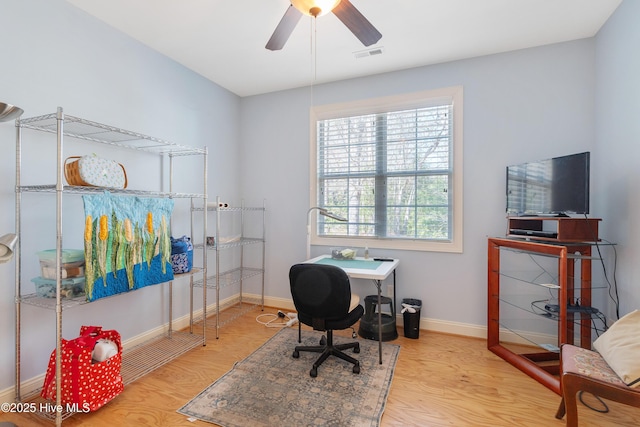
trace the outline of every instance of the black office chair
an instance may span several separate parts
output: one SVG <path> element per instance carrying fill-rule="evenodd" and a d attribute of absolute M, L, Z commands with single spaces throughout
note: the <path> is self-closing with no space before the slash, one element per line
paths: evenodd
<path fill-rule="evenodd" d="M 343 270 L 335 266 L 318 264 L 297 264 L 291 267 L 289 275 L 292 298 L 297 311 L 299 321 L 319 331 L 326 331 L 326 335 L 321 338 L 319 346 L 296 346 L 293 353 L 293 358 L 298 358 L 300 350 L 321 353 L 310 372 L 310 377 L 316 377 L 318 367 L 330 356 L 335 356 L 354 364 L 353 373 L 360 374 L 360 364 L 358 360 L 341 351 L 352 348 L 355 354 L 360 352 L 359 342 L 355 342 L 333 345 L 333 330 L 338 330 L 350 328 L 363 316 L 364 308 L 359 304 L 350 312 L 351 290 L 348 276 Z"/>

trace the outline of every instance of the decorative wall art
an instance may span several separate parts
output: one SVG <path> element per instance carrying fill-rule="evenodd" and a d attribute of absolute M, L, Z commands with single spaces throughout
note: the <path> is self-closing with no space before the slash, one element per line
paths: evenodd
<path fill-rule="evenodd" d="M 170 229 L 169 225 L 174 203 L 173 199 L 157 198 L 145 198 L 134 196 L 117 196 L 105 192 L 98 195 L 83 195 L 85 214 L 85 227 L 84 231 L 86 294 L 89 301 L 172 280 Z"/>

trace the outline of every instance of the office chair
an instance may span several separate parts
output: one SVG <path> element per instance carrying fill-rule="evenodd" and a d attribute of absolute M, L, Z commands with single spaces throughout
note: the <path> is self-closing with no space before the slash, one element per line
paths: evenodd
<path fill-rule="evenodd" d="M 352 349 L 354 353 L 360 353 L 360 347 L 358 342 L 333 345 L 333 330 L 338 330 L 350 328 L 363 316 L 364 308 L 358 304 L 353 310 L 349 311 L 351 296 L 351 290 L 348 276 L 343 270 L 335 266 L 318 264 L 297 264 L 291 267 L 289 274 L 291 292 L 294 304 L 298 313 L 299 321 L 319 331 L 327 331 L 320 341 L 320 345 L 314 346 L 296 346 L 292 356 L 299 359 L 299 351 L 305 351 L 321 353 L 310 371 L 310 377 L 316 377 L 318 367 L 330 356 L 336 356 L 353 364 L 353 373 L 360 374 L 360 364 L 358 360 L 346 354 L 341 350 Z"/>

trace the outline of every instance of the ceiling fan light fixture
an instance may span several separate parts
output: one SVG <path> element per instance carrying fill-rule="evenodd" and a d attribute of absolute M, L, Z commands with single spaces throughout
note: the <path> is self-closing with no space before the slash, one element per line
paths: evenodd
<path fill-rule="evenodd" d="M 301 12 L 306 15 L 316 17 L 322 16 L 329 13 L 339 4 L 341 0 L 290 0 L 292 5 Z"/>
<path fill-rule="evenodd" d="M 382 35 L 352 3 L 350 0 L 290 0 L 290 4 L 287 8 L 285 14 L 278 24 L 270 39 L 265 46 L 266 49 L 273 51 L 281 50 L 294 30 L 297 24 L 303 15 L 315 17 L 321 16 L 332 13 L 344 24 L 363 45 L 367 47 L 376 43 L 381 39 Z"/>

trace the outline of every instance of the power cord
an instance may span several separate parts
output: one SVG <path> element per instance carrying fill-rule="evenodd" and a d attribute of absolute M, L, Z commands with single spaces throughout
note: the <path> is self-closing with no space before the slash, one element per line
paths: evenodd
<path fill-rule="evenodd" d="M 598 237 L 596 232 L 592 228 L 588 228 L 591 232 L 592 236 L 604 274 L 604 278 L 608 285 L 609 296 L 615 306 L 616 318 L 620 319 L 619 310 L 619 297 L 616 274 L 617 268 L 617 254 L 616 245 L 604 239 L 599 239 L 612 247 L 614 255 L 613 262 L 613 271 L 611 280 L 607 273 L 607 269 L 602 255 Z M 586 213 L 584 215 L 585 219 L 589 219 Z"/>
<path fill-rule="evenodd" d="M 275 328 L 279 328 L 288 327 L 292 326 L 298 322 L 297 313 L 285 313 L 279 309 L 276 313 L 267 313 L 261 314 L 256 317 L 256 321 L 261 324 L 267 327 Z"/>
<path fill-rule="evenodd" d="M 586 407 L 594 411 L 601 413 L 607 413 L 609 412 L 609 408 L 607 404 L 598 396 L 592 393 L 588 392 L 585 392 L 590 394 L 597 400 L 601 403 L 603 407 L 602 409 L 594 407 L 589 404 L 586 403 L 583 399 L 583 393 L 586 393 L 582 390 L 581 389 L 578 393 L 578 397 L 581 403 Z"/>

